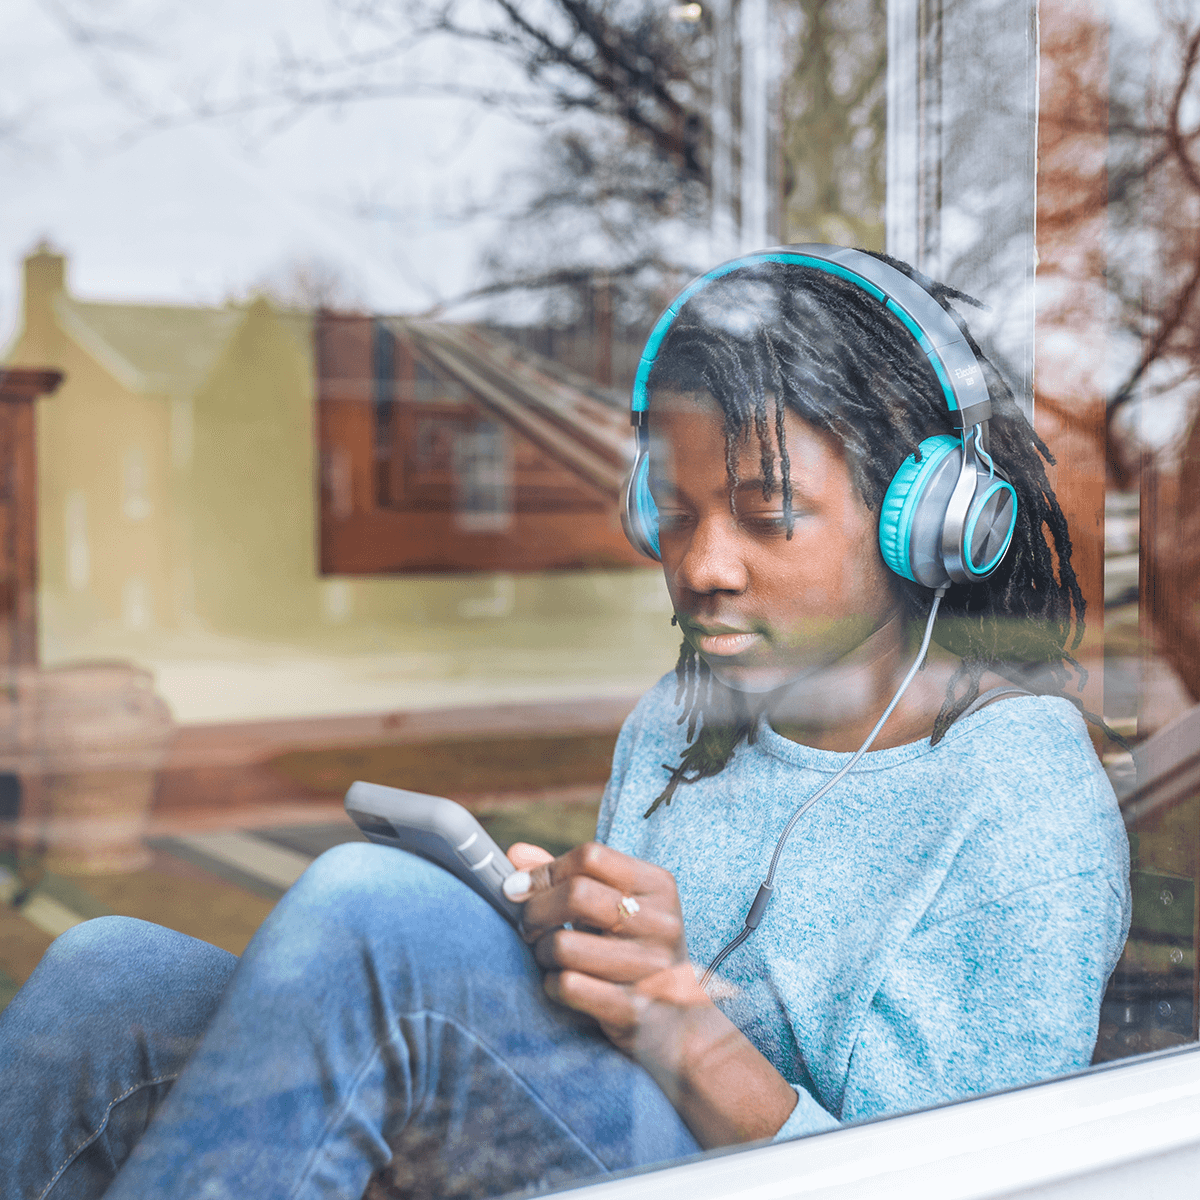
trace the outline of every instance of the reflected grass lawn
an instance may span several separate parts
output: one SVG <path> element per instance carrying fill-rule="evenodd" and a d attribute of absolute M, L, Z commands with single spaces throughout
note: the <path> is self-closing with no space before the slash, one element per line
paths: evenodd
<path fill-rule="evenodd" d="M 356 779 L 457 798 L 588 785 L 603 785 L 609 775 L 616 736 L 616 732 L 539 736 L 463 738 L 419 742 L 291 751 L 271 759 L 267 765 L 274 774 L 306 789 L 341 795 Z"/>
<path fill-rule="evenodd" d="M 505 850 L 514 842 L 522 841 L 541 846 L 556 856 L 583 842 L 590 840 L 594 835 L 598 808 L 597 804 L 564 805 L 542 803 L 515 805 L 509 808 L 477 814 L 480 822 L 497 843 Z"/>

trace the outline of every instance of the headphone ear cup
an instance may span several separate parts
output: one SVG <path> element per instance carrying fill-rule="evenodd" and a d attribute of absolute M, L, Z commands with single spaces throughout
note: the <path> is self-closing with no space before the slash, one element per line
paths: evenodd
<path fill-rule="evenodd" d="M 1003 558 L 1011 542 L 1015 528 L 1018 506 L 1017 494 L 1011 484 L 997 473 L 993 477 L 981 473 L 967 519 L 964 540 L 964 552 L 965 566 L 973 578 L 982 579 L 993 573 Z"/>
<path fill-rule="evenodd" d="M 879 545 L 885 564 L 898 575 L 931 589 L 951 583 L 942 558 L 941 536 L 947 508 L 963 460 L 960 439 L 947 435 L 938 435 L 921 441 L 917 454 L 906 457 L 887 489 L 879 517 Z"/>
<path fill-rule="evenodd" d="M 643 448 L 639 453 L 626 483 L 621 511 L 622 524 L 627 537 L 635 550 L 649 558 L 660 560 L 658 510 L 648 485 L 649 453 Z"/>

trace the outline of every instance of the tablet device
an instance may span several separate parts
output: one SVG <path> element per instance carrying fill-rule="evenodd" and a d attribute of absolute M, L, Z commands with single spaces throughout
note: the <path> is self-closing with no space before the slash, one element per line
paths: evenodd
<path fill-rule="evenodd" d="M 359 781 L 352 784 L 345 797 L 345 809 L 369 841 L 408 850 L 446 869 L 478 893 L 516 927 L 520 921 L 523 906 L 510 901 L 501 890 L 504 879 L 515 870 L 509 859 L 467 809 L 446 798 Z"/>

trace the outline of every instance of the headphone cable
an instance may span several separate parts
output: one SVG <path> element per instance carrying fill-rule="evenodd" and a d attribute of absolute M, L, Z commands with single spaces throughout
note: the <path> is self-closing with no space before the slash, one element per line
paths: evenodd
<path fill-rule="evenodd" d="M 845 765 L 829 780 L 797 807 L 777 841 L 764 882 L 760 886 L 745 920 L 743 929 L 717 953 L 705 971 L 701 980 L 701 987 L 706 988 L 713 974 L 730 953 L 742 944 L 758 926 L 772 894 L 775 876 L 783 849 L 790 835 L 802 817 L 846 775 L 869 749 L 923 664 L 928 650 L 937 613 L 948 584 L 936 590 L 918 653 L 912 665 L 883 713 L 867 737 Z"/>

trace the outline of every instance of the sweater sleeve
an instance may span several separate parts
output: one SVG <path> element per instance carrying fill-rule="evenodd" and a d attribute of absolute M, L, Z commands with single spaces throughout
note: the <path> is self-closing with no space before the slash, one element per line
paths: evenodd
<path fill-rule="evenodd" d="M 993 1090 L 1018 1086 L 1083 1068 L 1091 1062 L 1104 987 L 1120 953 L 1128 925 L 1128 896 L 1101 871 L 1091 871 L 1033 886 L 934 924 L 918 926 L 900 946 L 866 1009 L 851 1054 L 841 1094 L 826 1095 L 827 1107 L 800 1086 L 798 1105 L 776 1136 L 776 1141 L 834 1127 L 833 1108 L 844 1122 L 910 1111 Z"/>

